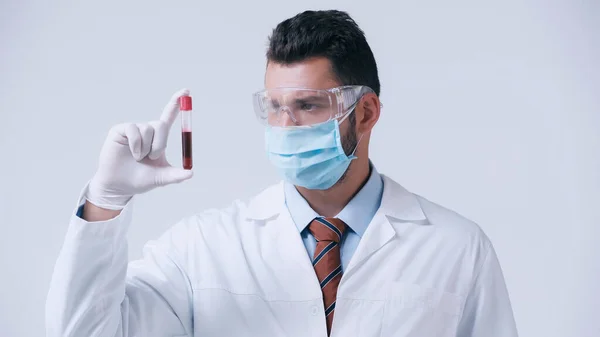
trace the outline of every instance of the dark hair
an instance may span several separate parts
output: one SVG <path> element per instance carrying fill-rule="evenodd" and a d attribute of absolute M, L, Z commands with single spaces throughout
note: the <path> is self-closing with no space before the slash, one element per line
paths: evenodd
<path fill-rule="evenodd" d="M 323 11 L 305 11 L 278 24 L 269 38 L 269 47 L 266 55 L 269 62 L 285 64 L 291 64 L 315 57 L 325 57 L 332 63 L 332 71 L 342 85 L 365 85 L 374 90 L 378 96 L 380 92 L 380 85 L 376 62 L 372 52 L 363 32 L 356 23 L 346 12 L 335 10 L 327 10 Z"/>

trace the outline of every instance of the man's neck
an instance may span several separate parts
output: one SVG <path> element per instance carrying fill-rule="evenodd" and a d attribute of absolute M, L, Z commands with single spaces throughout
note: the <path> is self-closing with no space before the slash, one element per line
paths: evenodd
<path fill-rule="evenodd" d="M 350 201 L 360 190 L 368 180 L 371 172 L 370 164 L 368 159 L 360 161 L 358 159 L 352 162 L 344 178 L 328 190 L 311 190 L 301 187 L 296 188 L 315 212 L 322 216 L 329 217 L 336 216 Z"/>

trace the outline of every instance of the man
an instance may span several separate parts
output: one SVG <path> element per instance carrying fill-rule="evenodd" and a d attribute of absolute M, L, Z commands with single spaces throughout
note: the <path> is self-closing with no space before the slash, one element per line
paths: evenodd
<path fill-rule="evenodd" d="M 246 203 L 236 202 L 226 209 L 207 211 L 180 221 L 157 240 L 147 244 L 143 259 L 128 264 L 126 234 L 131 219 L 131 197 L 157 187 L 190 179 L 192 172 L 169 166 L 164 153 L 169 129 L 178 112 L 178 97 L 189 93 L 186 89 L 175 94 L 158 121 L 114 126 L 101 151 L 99 168 L 82 195 L 78 212 L 71 220 L 64 246 L 58 259 L 49 294 L 46 311 L 48 336 L 200 336 L 432 336 L 509 337 L 518 336 L 504 279 L 492 245 L 476 224 L 407 190 L 389 178 L 379 174 L 367 155 L 371 132 L 380 115 L 379 83 L 375 59 L 362 31 L 346 13 L 337 11 L 307 11 L 280 23 L 273 32 L 268 49 L 265 90 L 254 94 L 254 110 L 265 127 L 268 157 L 284 178 L 282 183 L 268 188 Z"/>

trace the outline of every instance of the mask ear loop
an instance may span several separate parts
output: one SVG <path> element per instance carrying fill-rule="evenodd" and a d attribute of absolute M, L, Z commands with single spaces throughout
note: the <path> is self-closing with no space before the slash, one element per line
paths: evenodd
<path fill-rule="evenodd" d="M 368 91 L 366 92 L 364 91 L 364 87 L 361 86 L 359 90 L 360 92 L 360 96 L 356 101 L 353 106 L 351 111 L 349 112 L 340 120 L 338 125 L 341 125 L 342 122 L 347 119 L 347 117 L 351 114 L 355 112 L 356 107 L 365 94 L 369 92 Z M 361 134 L 352 152 L 348 157 L 350 158 L 348 159 L 356 159 L 355 153 L 364 135 L 364 134 L 365 133 Z M 381 109 L 384 105 L 380 103 L 380 104 Z"/>
<path fill-rule="evenodd" d="M 352 152 L 348 157 L 350 159 L 356 159 L 355 153 L 364 135 L 364 134 L 365 133 L 361 134 Z M 357 106 L 353 107 L 351 111 L 344 116 L 338 123 L 338 128 L 339 126 L 344 121 L 345 121 L 350 114 L 354 113 L 356 107 Z"/>
<path fill-rule="evenodd" d="M 349 157 L 349 159 L 354 159 L 359 158 L 355 155 L 356 149 L 357 151 L 358 146 L 364 135 L 364 132 L 359 138 L 354 149 Z"/>
<path fill-rule="evenodd" d="M 345 120 L 346 120 L 349 115 L 355 112 L 356 107 L 364 95 L 365 93 L 363 92 L 354 104 L 355 105 L 351 108 L 352 110 L 348 113 L 339 121 L 339 126 Z M 365 133 L 361 134 L 352 152 L 348 157 L 350 158 L 348 159 L 356 159 L 355 153 L 364 135 L 364 134 Z M 360 90 L 363 91 L 363 87 L 361 87 Z"/>

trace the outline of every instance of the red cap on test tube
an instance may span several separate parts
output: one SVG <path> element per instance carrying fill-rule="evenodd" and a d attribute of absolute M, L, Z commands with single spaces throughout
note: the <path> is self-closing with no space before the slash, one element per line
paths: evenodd
<path fill-rule="evenodd" d="M 192 100 L 191 96 L 181 96 L 180 99 L 180 110 L 183 111 L 191 111 L 192 109 Z"/>

